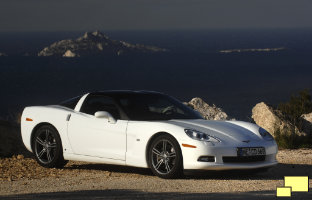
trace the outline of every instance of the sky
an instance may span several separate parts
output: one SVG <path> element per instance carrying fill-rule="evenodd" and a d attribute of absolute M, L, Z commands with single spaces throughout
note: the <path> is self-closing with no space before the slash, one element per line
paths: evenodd
<path fill-rule="evenodd" d="M 0 32 L 15 31 L 70 31 L 101 30 L 184 30 L 211 29 L 227 29 L 254 28 L 258 29 L 267 28 L 308 28 L 312 27 L 312 0 L 0 0 Z"/>

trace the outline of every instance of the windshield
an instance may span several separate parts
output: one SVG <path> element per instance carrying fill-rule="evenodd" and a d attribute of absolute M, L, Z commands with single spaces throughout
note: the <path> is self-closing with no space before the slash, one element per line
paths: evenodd
<path fill-rule="evenodd" d="M 77 96 L 77 97 L 72 98 L 64 101 L 58 104 L 61 106 L 63 106 L 74 110 L 76 105 L 77 105 L 78 101 L 80 100 L 81 96 Z"/>
<path fill-rule="evenodd" d="M 122 108 L 129 118 L 131 120 L 140 120 L 138 121 L 147 120 L 159 120 L 182 119 L 202 119 L 199 113 L 195 112 L 195 111 L 174 98 L 161 94 L 144 94 L 128 94 L 124 96 L 120 96 L 116 99 Z"/>

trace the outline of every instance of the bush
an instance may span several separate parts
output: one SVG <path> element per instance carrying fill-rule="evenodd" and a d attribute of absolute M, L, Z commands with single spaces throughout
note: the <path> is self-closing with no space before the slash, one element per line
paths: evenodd
<path fill-rule="evenodd" d="M 311 113 L 312 111 L 312 105 L 311 96 L 308 89 L 306 89 L 299 92 L 299 95 L 291 95 L 291 97 L 289 101 L 284 103 L 279 103 L 278 108 L 294 126 L 298 127 L 299 130 L 302 130 L 303 126 L 303 122 L 301 116 L 302 114 Z"/>
<path fill-rule="evenodd" d="M 311 113 L 312 111 L 312 105 L 311 96 L 309 90 L 305 88 L 305 90 L 300 91 L 298 95 L 291 95 L 290 100 L 287 102 L 278 104 L 278 108 L 289 122 L 290 122 L 292 126 L 291 130 L 283 131 L 279 130 L 275 131 L 274 135 L 279 148 L 284 149 L 307 148 L 312 148 L 312 134 L 305 136 L 300 136 L 295 133 L 296 126 L 301 132 L 303 129 L 304 120 L 300 117 L 304 114 Z"/>
<path fill-rule="evenodd" d="M 275 135 L 275 139 L 277 143 L 279 149 L 288 149 L 307 148 L 312 148 L 312 137 L 310 136 L 300 136 L 296 134 L 293 132 L 282 132 L 281 130 L 277 130 L 274 134 Z"/>

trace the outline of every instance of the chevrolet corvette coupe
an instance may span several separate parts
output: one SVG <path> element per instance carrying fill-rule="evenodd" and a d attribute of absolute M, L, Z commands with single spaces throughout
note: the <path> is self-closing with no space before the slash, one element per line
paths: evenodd
<path fill-rule="evenodd" d="M 161 93 L 148 91 L 105 91 L 90 93 L 70 99 L 57 105 L 25 107 L 22 116 L 21 128 L 23 142 L 29 151 L 33 152 L 38 163 L 45 167 L 63 167 L 69 160 L 73 160 L 149 168 L 156 175 L 162 178 L 176 178 L 183 174 L 183 170 L 219 170 L 242 169 L 263 169 L 268 168 L 276 164 L 277 144 L 271 135 L 267 131 L 255 124 L 239 121 L 212 121 L 203 119 L 200 114 L 174 98 Z"/>

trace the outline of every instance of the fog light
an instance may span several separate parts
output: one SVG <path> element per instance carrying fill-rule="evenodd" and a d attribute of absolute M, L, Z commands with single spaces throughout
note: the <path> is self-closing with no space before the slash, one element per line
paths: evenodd
<path fill-rule="evenodd" d="M 213 156 L 202 156 L 198 158 L 198 161 L 203 162 L 215 162 L 215 157 Z"/>

